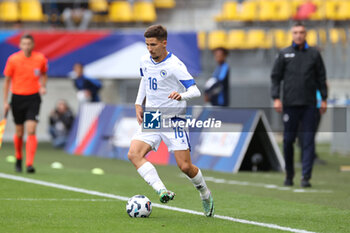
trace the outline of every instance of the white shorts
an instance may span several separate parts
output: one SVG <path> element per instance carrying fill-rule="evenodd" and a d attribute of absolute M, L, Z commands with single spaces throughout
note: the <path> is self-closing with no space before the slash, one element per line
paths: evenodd
<path fill-rule="evenodd" d="M 188 132 L 184 129 L 179 132 L 180 131 L 159 132 L 142 132 L 142 125 L 138 130 L 136 134 L 132 137 L 132 140 L 139 140 L 144 142 L 150 145 L 152 149 L 152 150 L 157 151 L 158 148 L 162 140 L 164 141 L 168 148 L 168 151 L 171 152 L 179 150 L 184 150 L 191 149 Z"/>

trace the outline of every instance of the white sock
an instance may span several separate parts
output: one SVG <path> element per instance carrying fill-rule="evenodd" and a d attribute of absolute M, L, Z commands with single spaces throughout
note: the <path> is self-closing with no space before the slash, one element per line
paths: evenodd
<path fill-rule="evenodd" d="M 198 172 L 196 176 L 192 178 L 190 178 L 188 177 L 196 188 L 200 193 L 201 199 L 208 199 L 210 194 L 210 192 L 203 177 L 200 169 L 198 169 Z"/>
<path fill-rule="evenodd" d="M 166 188 L 162 181 L 161 181 L 155 168 L 150 162 L 145 162 L 141 167 L 137 169 L 138 172 L 149 185 L 157 192 L 158 192 L 162 189 L 166 189 Z"/>

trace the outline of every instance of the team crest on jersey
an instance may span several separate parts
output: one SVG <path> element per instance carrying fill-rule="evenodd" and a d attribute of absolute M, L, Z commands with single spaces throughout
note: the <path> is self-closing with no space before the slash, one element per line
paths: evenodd
<path fill-rule="evenodd" d="M 160 73 L 161 77 L 165 78 L 167 74 L 168 73 L 164 70 L 161 70 Z"/>

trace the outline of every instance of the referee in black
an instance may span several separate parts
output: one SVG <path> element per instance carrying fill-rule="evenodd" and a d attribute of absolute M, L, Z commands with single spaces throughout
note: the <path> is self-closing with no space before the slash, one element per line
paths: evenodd
<path fill-rule="evenodd" d="M 297 21 L 291 29 L 293 41 L 292 45 L 280 51 L 276 59 L 272 70 L 271 77 L 272 82 L 271 95 L 274 101 L 274 107 L 277 112 L 283 113 L 284 131 L 283 147 L 284 153 L 286 173 L 285 186 L 293 186 L 294 170 L 294 152 L 293 147 L 298 132 L 299 124 L 301 124 L 303 136 L 302 149 L 303 154 L 302 163 L 302 172 L 301 187 L 311 187 L 310 182 L 315 152 L 316 111 L 320 111 L 322 114 L 326 112 L 327 106 L 326 70 L 320 53 L 317 49 L 309 46 L 306 41 L 306 27 L 301 23 Z M 320 110 L 316 106 L 316 90 L 320 91 L 322 99 Z M 281 86 L 283 99 L 281 101 Z"/>

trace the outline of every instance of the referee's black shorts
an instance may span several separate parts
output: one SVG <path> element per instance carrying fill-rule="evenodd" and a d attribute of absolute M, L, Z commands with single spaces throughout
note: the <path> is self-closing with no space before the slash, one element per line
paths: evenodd
<path fill-rule="evenodd" d="M 25 124 L 23 123 L 27 120 L 33 120 L 38 122 L 39 118 L 39 113 L 41 101 L 41 98 L 38 92 L 37 94 L 27 95 L 20 95 L 12 94 L 11 103 L 11 108 L 13 115 L 15 124 L 18 125 Z"/>

